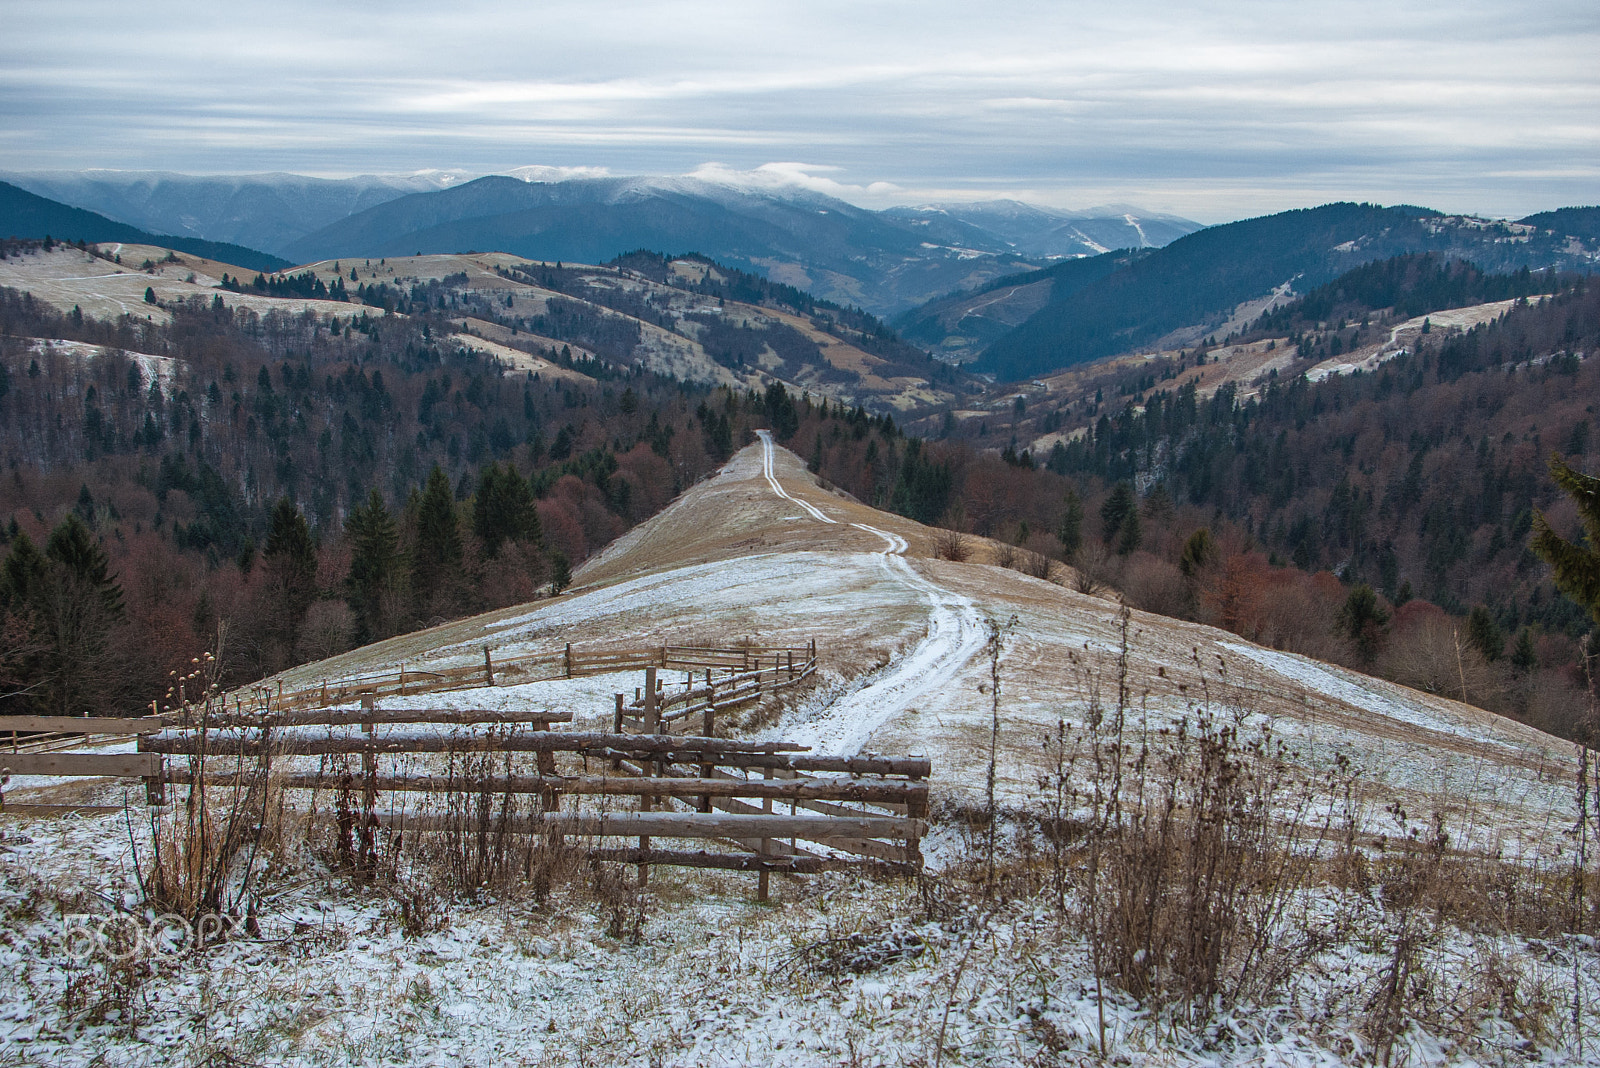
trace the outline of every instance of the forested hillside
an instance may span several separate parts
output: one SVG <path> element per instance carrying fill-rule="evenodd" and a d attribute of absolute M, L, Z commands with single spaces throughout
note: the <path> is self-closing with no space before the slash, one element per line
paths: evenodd
<path fill-rule="evenodd" d="M 56 313 L 24 294 L 0 290 L 0 537 L 6 561 L 0 599 L 8 639 L 0 665 L 3 700 L 68 713 L 125 709 L 160 696 L 168 675 L 215 642 L 219 623 L 232 682 L 443 618 L 525 600 L 564 583 L 567 570 L 725 459 L 752 417 L 738 399 L 635 370 L 605 378 L 512 373 L 480 354 L 439 340 L 448 324 L 437 318 L 372 317 L 354 307 L 344 320 L 243 312 L 199 301 L 173 307 L 170 327 L 125 317 L 114 325 Z"/>
<path fill-rule="evenodd" d="M 152 234 L 133 226 L 112 220 L 94 212 L 68 206 L 34 194 L 5 182 L 0 182 L 0 237 L 43 239 L 47 237 L 62 241 L 117 242 L 164 246 L 208 258 L 268 271 L 289 267 L 289 261 L 263 252 L 233 244 L 190 237 Z"/>
<path fill-rule="evenodd" d="M 1152 345 L 1173 331 L 1194 327 L 1205 331 L 1227 319 L 1239 304 L 1265 297 L 1286 284 L 1303 293 L 1361 265 L 1406 253 L 1428 252 L 1471 261 L 1488 272 L 1503 273 L 1522 268 L 1593 269 L 1594 251 L 1581 235 L 1547 229 L 1548 224 L 1583 229 L 1582 213 L 1558 212 L 1538 217 L 1542 222 L 1504 223 L 1445 216 L 1429 209 L 1344 203 L 1293 211 L 1207 228 L 1179 239 L 1100 279 L 1056 298 L 984 351 L 977 368 L 1014 380 Z"/>
<path fill-rule="evenodd" d="M 1571 732 L 1583 707 L 1582 645 L 1591 625 L 1585 611 L 1559 594 L 1527 542 L 1535 510 L 1544 510 L 1562 535 L 1580 537 L 1575 511 L 1548 476 L 1547 458 L 1557 452 L 1585 470 L 1596 466 L 1595 404 L 1600 392 L 1600 287 L 1570 278 L 1559 295 L 1526 301 L 1499 320 L 1464 334 L 1424 335 L 1420 349 L 1368 371 L 1309 382 L 1297 371 L 1390 320 L 1356 298 L 1436 305 L 1538 287 L 1528 275 L 1494 276 L 1417 257 L 1370 269 L 1288 309 L 1287 321 L 1304 326 L 1311 313 L 1370 315 L 1371 322 L 1315 322 L 1299 337 L 1306 353 L 1252 396 L 1230 383 L 1206 398 L 1192 384 L 1163 384 L 1179 366 L 1108 375 L 1101 392 L 1122 400 L 1052 412 L 1015 406 L 1010 427 L 1023 440 L 1100 408 L 1087 427 L 1036 460 L 1014 438 L 998 455 L 983 436 L 922 442 L 872 424 L 807 420 L 790 443 L 825 476 L 868 502 L 929 522 L 993 537 L 1030 551 L 1011 554 L 1012 565 L 1042 572 L 1045 556 L 1072 561 L 1082 586 L 1115 588 L 1139 608 L 1212 622 L 1260 642 L 1340 662 L 1523 718 L 1549 731 Z"/>
<path fill-rule="evenodd" d="M 1257 641 L 1343 662 L 1567 732 L 1578 710 L 1583 613 L 1558 595 L 1526 541 L 1535 508 L 1570 535 L 1576 519 L 1544 471 L 1551 451 L 1593 463 L 1600 288 L 1574 278 L 1471 333 L 1425 335 L 1420 349 L 1367 372 L 1309 382 L 1297 371 L 1410 308 L 1534 290 L 1551 280 L 1489 274 L 1418 257 L 1366 269 L 1269 316 L 1257 329 L 1288 327 L 1298 344 L 1283 372 L 1247 397 L 1232 383 L 1202 396 L 1184 365 L 1108 374 L 1103 393 L 1123 399 L 1009 411 L 1012 443 L 996 453 L 985 436 L 926 441 L 904 434 L 892 418 L 796 395 L 774 382 L 761 392 L 691 386 L 632 366 L 549 351 L 548 373 L 515 372 L 450 338 L 468 298 L 492 313 L 491 294 L 357 284 L 368 304 L 399 298 L 411 315 L 258 315 L 201 299 L 166 304 L 171 324 L 62 316 L 24 294 L 0 294 L 0 506 L 6 702 L 61 711 L 108 711 L 158 698 L 168 675 L 216 641 L 219 623 L 233 683 L 364 641 L 560 589 L 570 568 L 706 474 L 765 425 L 827 481 L 868 503 L 1011 547 L 982 557 L 1044 575 L 1068 560 L 1082 589 L 1117 589 L 1139 608 L 1216 623 Z M 725 272 L 686 283 L 700 296 L 790 306 L 896 362 L 900 343 L 870 321 L 751 276 Z M 528 265 L 529 281 L 555 293 L 590 288 L 592 274 Z M 742 342 L 733 324 L 706 322 L 700 340 L 736 366 Z M 1087 416 L 1091 423 L 1037 459 L 1018 441 Z M 619 286 L 604 295 L 646 324 L 660 309 Z M 617 265 L 640 279 L 677 268 L 659 257 L 638 254 Z"/>

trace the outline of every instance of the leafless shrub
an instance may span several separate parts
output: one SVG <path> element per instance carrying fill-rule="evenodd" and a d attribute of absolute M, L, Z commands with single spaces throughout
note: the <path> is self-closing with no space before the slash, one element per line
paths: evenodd
<path fill-rule="evenodd" d="M 576 851 L 553 836 L 532 832 L 548 806 L 548 799 L 541 794 L 516 792 L 510 788 L 511 779 L 521 771 L 510 752 L 451 753 L 441 775 L 443 788 L 424 797 L 411 814 L 427 819 L 426 829 L 410 832 L 408 840 L 390 841 L 385 858 L 385 876 L 398 884 L 403 906 L 408 895 L 421 916 L 425 911 L 424 889 L 443 900 L 492 894 L 497 898 L 528 896 L 543 904 L 554 886 L 566 882 L 581 869 L 582 861 Z M 519 728 L 496 725 L 487 729 L 493 734 L 509 735 Z"/>
<path fill-rule="evenodd" d="M 971 557 L 971 547 L 966 535 L 957 530 L 940 529 L 935 538 L 935 551 L 937 558 L 957 562 L 966 562 Z"/>
<path fill-rule="evenodd" d="M 1095 595 L 1116 587 L 1118 575 L 1118 559 L 1098 542 L 1091 540 L 1083 544 L 1074 555 L 1071 562 L 1074 570 L 1072 588 L 1082 594 Z"/>
<path fill-rule="evenodd" d="M 596 902 L 608 916 L 607 933 L 610 937 L 633 944 L 642 943 L 647 915 L 647 896 L 634 880 L 629 878 L 626 869 L 619 865 L 595 864 L 591 889 Z"/>
<path fill-rule="evenodd" d="M 1192 586 L 1177 566 L 1160 557 L 1140 551 L 1130 555 L 1124 570 L 1122 589 L 1128 604 L 1142 610 L 1171 617 L 1192 618 L 1194 601 Z"/>
<path fill-rule="evenodd" d="M 1045 827 L 1059 908 L 1065 908 L 1067 885 L 1073 884 L 1096 975 L 1144 1001 L 1173 1008 L 1191 1022 L 1272 991 L 1322 945 L 1320 932 L 1293 923 L 1289 905 L 1314 875 L 1316 857 L 1340 837 L 1341 807 L 1312 805 L 1314 797 L 1335 795 L 1334 779 L 1350 772 L 1339 763 L 1319 789 L 1296 775 L 1269 727 L 1248 729 L 1236 707 L 1213 704 L 1213 681 L 1196 657 L 1199 698 L 1173 728 L 1147 729 L 1127 676 L 1131 615 L 1125 607 L 1120 617 L 1121 645 L 1114 676 L 1105 677 L 1079 662 L 1088 708 L 1086 720 L 1075 734 L 1063 720 L 1046 744 Z"/>
<path fill-rule="evenodd" d="M 313 603 L 307 611 L 295 652 L 304 662 L 329 658 L 349 648 L 349 636 L 354 626 L 354 615 L 344 601 L 320 600 Z"/>
<path fill-rule="evenodd" d="M 995 540 L 992 544 L 992 564 L 1004 568 L 1012 568 L 1016 561 L 1018 551 L 1016 547 L 1007 542 Z"/>
<path fill-rule="evenodd" d="M 1500 697 L 1505 689 L 1505 680 L 1495 666 L 1487 662 L 1478 650 L 1442 611 L 1430 611 L 1411 619 L 1399 619 L 1378 664 L 1379 673 L 1397 682 L 1425 691 L 1480 705 Z"/>
<path fill-rule="evenodd" d="M 1035 578 L 1049 581 L 1055 569 L 1055 562 L 1045 554 L 1025 549 L 1019 551 L 1015 567 L 1023 573 Z"/>
<path fill-rule="evenodd" d="M 262 746 L 258 755 L 223 755 L 211 749 L 220 733 L 208 726 L 208 717 L 226 711 L 218 683 L 220 657 L 208 653 L 193 673 L 174 683 L 175 712 L 194 724 L 199 751 L 187 759 L 190 783 L 180 804 L 149 811 L 150 854 L 145 858 L 134 852 L 135 872 L 146 904 L 160 913 L 180 916 L 197 927 L 205 921 L 225 933 L 241 915 L 252 934 L 264 850 L 281 841 L 283 811 L 272 776 L 270 746 Z M 190 686 L 200 691 L 199 700 L 188 700 L 185 691 Z"/>

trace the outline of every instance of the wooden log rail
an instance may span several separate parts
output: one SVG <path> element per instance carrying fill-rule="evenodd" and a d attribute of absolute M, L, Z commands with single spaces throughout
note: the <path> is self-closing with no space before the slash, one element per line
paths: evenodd
<path fill-rule="evenodd" d="M 903 780 L 839 778 L 753 779 L 736 778 L 708 779 L 690 777 L 648 778 L 625 776 L 544 775 L 471 777 L 421 774 L 393 775 L 379 774 L 374 779 L 377 791 L 434 793 L 456 790 L 493 795 L 530 795 L 554 791 L 561 794 L 690 798 L 712 797 L 765 798 L 785 801 L 818 800 L 887 804 L 926 804 L 928 784 Z M 342 773 L 327 771 L 275 773 L 273 781 L 288 789 L 321 790 L 338 786 Z M 167 784 L 190 785 L 198 780 L 206 785 L 233 786 L 240 781 L 240 775 L 229 771 L 197 774 L 185 767 L 171 767 L 163 773 Z M 850 810 L 847 815 L 862 815 Z"/>
<path fill-rule="evenodd" d="M 219 729 L 276 728 L 302 726 L 330 726 L 374 724 L 504 724 L 537 726 L 570 722 L 574 716 L 571 711 L 541 710 L 506 710 L 427 708 L 423 709 L 323 709 L 272 711 L 254 713 L 211 715 L 189 721 L 167 716 L 167 723 L 173 727 Z"/>
<path fill-rule="evenodd" d="M 531 817 L 511 817 L 502 824 L 509 833 L 570 835 L 592 837 L 631 837 L 707 839 L 772 837 L 776 838 L 799 838 L 824 844 L 834 839 L 887 838 L 916 838 L 925 831 L 921 821 L 895 817 L 846 817 L 765 813 L 741 814 L 660 812 L 574 813 L 547 812 Z M 459 818 L 444 816 L 397 815 L 381 821 L 395 829 L 414 831 L 449 831 L 463 826 Z"/>
<path fill-rule="evenodd" d="M 287 690 L 269 680 L 258 686 L 234 692 L 227 697 L 242 713 L 247 706 L 279 711 L 317 707 L 363 695 L 384 696 L 423 694 L 495 685 L 497 677 L 512 675 L 524 682 L 634 670 L 650 666 L 676 670 L 748 671 L 754 659 L 779 657 L 799 663 L 816 660 L 815 641 L 805 646 L 749 646 L 715 647 L 670 645 L 583 650 L 568 644 L 563 651 L 497 659 L 486 645 L 483 650 L 483 663 L 440 669 L 407 668 L 403 663 L 394 671 L 343 678 Z"/>
<path fill-rule="evenodd" d="M 932 767 L 927 757 L 847 756 L 811 755 L 801 746 L 780 742 L 745 742 L 729 739 L 671 735 L 639 735 L 562 731 L 533 731 L 499 736 L 423 731 L 395 731 L 372 737 L 354 733 L 343 735 L 278 735 L 256 731 L 220 732 L 201 739 L 192 733 L 169 730 L 143 740 L 144 751 L 166 755 L 251 756 L 255 755 L 310 756 L 372 752 L 383 753 L 547 752 L 572 754 L 602 760 L 623 759 L 699 765 L 709 762 L 721 767 L 768 768 L 799 772 L 819 772 L 927 777 Z"/>
<path fill-rule="evenodd" d="M 103 717 L 0 716 L 0 736 L 10 734 L 11 752 L 0 752 L 0 767 L 6 774 L 64 777 L 144 778 L 148 795 L 153 797 L 159 788 L 162 766 L 160 756 L 147 753 L 87 753 L 40 751 L 45 745 L 80 744 L 93 737 L 146 736 L 163 729 L 166 723 L 159 717 L 114 718 Z M 24 743 L 31 751 L 21 751 Z"/>

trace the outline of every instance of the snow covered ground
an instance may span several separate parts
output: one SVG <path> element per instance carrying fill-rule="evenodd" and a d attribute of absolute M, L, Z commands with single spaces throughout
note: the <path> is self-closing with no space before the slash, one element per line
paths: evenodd
<path fill-rule="evenodd" d="M 861 882 L 841 874 L 778 881 L 776 905 L 754 905 L 746 878 L 660 871 L 621 938 L 608 933 L 607 911 L 578 895 L 557 894 L 542 908 L 529 901 L 461 903 L 408 935 L 393 895 L 287 872 L 262 907 L 260 935 L 184 950 L 169 926 L 156 928 L 178 952 L 136 951 L 105 936 L 148 929 L 128 864 L 129 832 L 119 815 L 13 824 L 0 851 L 0 1065 L 98 1065 L 915 1065 L 948 1064 L 1086 1064 L 1098 1062 L 1101 1009 L 1083 941 L 1061 928 L 1050 908 L 1026 902 L 926 901 L 909 882 Z M 1103 995 L 1109 1063 L 1144 1066 L 1256 1065 L 1317 1066 L 1360 1062 L 1371 1049 L 1364 1005 L 1387 964 L 1383 914 L 1372 898 L 1318 901 L 1328 924 L 1355 923 L 1372 932 L 1370 941 L 1334 940 L 1289 977 L 1268 1006 L 1245 1006 L 1197 1028 L 1150 1013 L 1112 990 Z M 1394 1064 L 1584 1064 L 1600 1039 L 1596 1015 L 1584 1010 L 1574 1031 L 1566 1001 L 1575 988 L 1590 1006 L 1600 994 L 1600 964 L 1560 942 L 1448 930 L 1427 947 L 1424 963 L 1444 1005 L 1434 1030 L 1417 1024 L 1401 1034 Z M 1509 992 L 1479 986 L 1472 965 L 1492 955 Z"/>
<path fill-rule="evenodd" d="M 354 888 L 305 850 L 278 859 L 258 917 L 262 933 L 186 955 L 146 959 L 138 974 L 71 957 L 68 915 L 138 912 L 132 857 L 149 854 L 142 820 L 91 815 L 0 822 L 0 1064 L 926 1064 L 970 1064 L 1088 1063 L 1098 1051 L 1100 1009 L 1082 939 L 1028 899 L 934 907 L 927 894 L 949 893 L 970 844 L 959 820 L 936 825 L 924 847 L 942 877 L 928 888 L 846 874 L 775 878 L 775 905 L 754 904 L 750 876 L 664 870 L 619 913 L 579 886 L 559 887 L 551 899 L 457 901 L 407 932 L 400 889 Z M 1061 718 L 1081 727 L 1094 692 L 1111 693 L 1123 639 L 1118 606 L 998 567 L 930 560 L 928 531 L 817 486 L 794 455 L 763 441 L 586 565 L 574 593 L 408 636 L 290 673 L 299 682 L 391 668 L 453 666 L 561 649 L 564 643 L 817 642 L 823 665 L 815 689 L 789 699 L 760 732 L 835 752 L 925 753 L 932 759 L 935 812 L 970 810 L 983 797 L 993 710 L 987 642 L 991 624 L 1003 630 L 997 793 L 1011 815 L 1040 811 L 1045 738 Z M 1551 866 L 1572 820 L 1572 763 L 1566 745 L 1507 719 L 1190 624 L 1133 612 L 1126 630 L 1130 728 L 1150 735 L 1210 710 L 1285 741 L 1288 758 L 1314 776 L 1348 760 L 1368 829 L 1390 833 L 1383 809 L 1398 803 L 1420 823 L 1436 811 L 1449 821 L 1453 844 Z M 1108 994 L 1105 1038 L 1115 1064 L 1345 1064 L 1370 1052 L 1368 1003 L 1390 956 L 1382 885 L 1321 890 L 1301 902 L 1306 930 L 1325 938 L 1263 1003 L 1194 1030 Z M 1420 951 L 1435 1009 L 1402 1037 L 1396 1058 L 1407 1064 L 1582 1063 L 1599 1045 L 1600 965 L 1591 945 L 1444 925 Z M 615 693 L 633 694 L 643 675 L 629 672 L 382 699 L 383 707 L 572 711 L 575 729 L 608 724 Z M 125 786 L 81 786 L 76 802 L 117 803 Z M 1568 1008 L 1573 990 L 1581 996 L 1582 1048 Z M 1483 960 L 1512 985 L 1489 990 Z M 38 793 L 30 782 L 7 793 L 16 802 Z"/>

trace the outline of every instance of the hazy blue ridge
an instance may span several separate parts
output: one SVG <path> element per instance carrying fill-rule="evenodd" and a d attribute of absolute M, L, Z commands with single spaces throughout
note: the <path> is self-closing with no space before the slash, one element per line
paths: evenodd
<path fill-rule="evenodd" d="M 154 234 L 90 211 L 71 207 L 26 191 L 8 183 L 0 182 L 0 236 L 41 239 L 48 236 L 60 241 L 113 242 L 153 245 L 259 271 L 275 271 L 292 266 L 290 262 L 267 253 L 237 245 L 181 236 Z"/>

